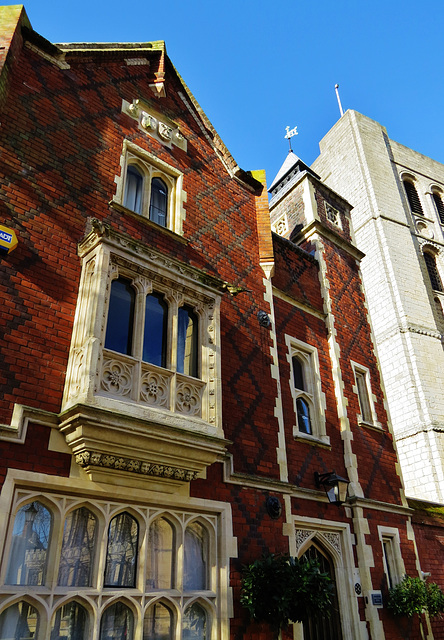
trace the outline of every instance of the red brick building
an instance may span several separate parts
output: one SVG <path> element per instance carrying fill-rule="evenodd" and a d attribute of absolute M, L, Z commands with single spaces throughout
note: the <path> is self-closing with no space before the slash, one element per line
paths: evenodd
<path fill-rule="evenodd" d="M 389 583 L 421 572 L 382 393 L 359 273 L 360 252 L 354 247 L 349 228 L 349 205 L 291 153 L 272 186 L 269 207 L 264 173 L 240 170 L 165 53 L 164 42 L 54 45 L 33 31 L 21 6 L 1 9 L 0 141 L 2 154 L 0 202 L 1 224 L 16 233 L 19 246 L 1 259 L 0 481 L 0 638 L 92 638 L 222 640 L 273 636 L 268 626 L 251 623 L 239 603 L 242 566 L 268 552 L 317 557 L 335 582 L 336 602 L 332 618 L 295 625 L 295 638 L 351 640 L 402 638 L 398 623 L 383 607 Z M 315 475 L 333 472 L 349 480 L 349 497 L 344 505 L 330 504 Z M 280 225 L 284 208 L 291 223 L 281 237 L 270 230 Z M 410 638 L 421 637 L 413 624 Z"/>

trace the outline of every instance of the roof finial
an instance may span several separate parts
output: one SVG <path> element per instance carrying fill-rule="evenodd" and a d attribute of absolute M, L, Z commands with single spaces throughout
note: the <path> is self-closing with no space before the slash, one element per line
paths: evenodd
<path fill-rule="evenodd" d="M 335 84 L 335 90 L 338 103 L 341 117 L 342 117 L 344 113 L 339 95 L 339 90 L 338 92 L 339 86 L 339 84 Z"/>
<path fill-rule="evenodd" d="M 287 126 L 286 129 L 287 134 L 286 132 L 285 138 L 288 139 L 289 143 L 289 151 L 292 152 L 291 141 L 291 137 L 298 135 L 297 128 L 297 126 L 290 130 L 289 126 Z"/>

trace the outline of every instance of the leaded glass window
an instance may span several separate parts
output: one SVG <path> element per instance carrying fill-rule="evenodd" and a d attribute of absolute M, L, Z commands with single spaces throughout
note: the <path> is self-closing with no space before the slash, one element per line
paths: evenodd
<path fill-rule="evenodd" d="M 69 513 L 65 521 L 61 554 L 59 570 L 58 583 L 61 586 L 87 586 L 91 585 L 95 539 L 96 527 L 96 516 L 84 506 Z"/>
<path fill-rule="evenodd" d="M 138 544 L 138 533 L 139 529 L 137 521 L 128 512 L 123 512 L 114 517 L 111 521 L 109 527 L 104 586 L 108 587 L 112 586 L 131 587 L 135 587 Z"/>
<path fill-rule="evenodd" d="M 307 377 L 309 377 L 310 371 L 308 370 L 310 366 L 310 361 L 306 354 L 304 359 L 298 356 L 293 356 L 292 358 L 293 380 L 295 389 L 298 396 L 296 400 L 296 409 L 298 429 L 302 433 L 312 435 L 312 428 L 310 410 L 310 395 L 307 383 Z M 301 396 L 301 392 L 305 392 Z"/>
<path fill-rule="evenodd" d="M 311 425 L 310 410 L 308 402 L 303 398 L 299 397 L 296 401 L 297 415 L 298 428 L 300 432 L 307 434 L 311 434 L 312 432 Z"/>
<path fill-rule="evenodd" d="M 171 524 L 164 517 L 156 519 L 152 524 L 149 531 L 148 546 L 148 570 L 147 587 L 154 589 L 171 589 L 174 585 L 174 558 L 176 549 L 175 538 L 175 532 Z"/>
<path fill-rule="evenodd" d="M 116 603 L 107 608 L 102 616 L 100 632 L 100 640 L 133 640 L 134 624 L 134 617 L 132 611 L 123 602 L 116 602 Z"/>
<path fill-rule="evenodd" d="M 7 608 L 5 611 L 0 614 L 0 640 L 29 640 L 36 637 L 38 632 L 39 618 L 37 610 L 28 603 L 23 600 Z"/>
<path fill-rule="evenodd" d="M 143 351 L 143 361 L 162 367 L 166 367 L 167 329 L 168 308 L 161 294 L 155 293 L 146 296 L 145 311 L 145 321 Z"/>
<path fill-rule="evenodd" d="M 178 312 L 178 329 L 177 352 L 177 371 L 193 377 L 198 377 L 198 320 L 197 316 L 191 307 L 187 306 L 182 306 Z"/>
<path fill-rule="evenodd" d="M 143 640 L 173 640 L 174 624 L 173 615 L 170 609 L 165 605 L 158 602 L 148 608 L 144 621 L 143 630 Z"/>
<path fill-rule="evenodd" d="M 108 320 L 105 341 L 105 348 L 128 355 L 132 355 L 132 340 L 135 302 L 135 291 L 131 286 L 130 282 L 122 278 L 118 278 L 112 282 L 108 314 Z"/>
<path fill-rule="evenodd" d="M 183 640 L 206 640 L 207 636 L 207 617 L 205 611 L 199 604 L 195 603 L 187 608 L 184 614 L 182 636 Z"/>
<path fill-rule="evenodd" d="M 50 640 L 85 640 L 88 636 L 88 615 L 86 609 L 77 602 L 73 601 L 61 606 L 56 612 L 51 630 Z"/>
<path fill-rule="evenodd" d="M 124 202 L 123 200 L 123 205 L 129 209 L 139 214 L 142 213 L 143 189 L 144 178 L 138 168 L 133 165 L 129 165 L 127 169 Z"/>
<path fill-rule="evenodd" d="M 184 548 L 184 572 L 183 585 L 185 590 L 202 590 L 207 589 L 207 570 L 208 548 L 208 534 L 205 528 L 198 522 L 194 522 L 187 526 L 185 533 Z"/>
<path fill-rule="evenodd" d="M 47 553 L 51 529 L 51 513 L 39 502 L 33 502 L 19 509 L 14 522 L 9 563 L 5 584 L 30 585 L 36 586 L 44 584 L 47 560 Z"/>

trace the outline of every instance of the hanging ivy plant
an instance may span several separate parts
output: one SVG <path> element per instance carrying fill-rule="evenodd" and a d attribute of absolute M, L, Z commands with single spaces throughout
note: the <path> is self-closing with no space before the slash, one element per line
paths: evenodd
<path fill-rule="evenodd" d="M 320 571 L 319 563 L 315 560 L 306 558 L 299 560 L 290 556 L 271 554 L 255 561 L 243 569 L 241 603 L 249 612 L 251 618 L 258 622 L 267 622 L 277 631 L 286 626 L 291 622 L 303 622 L 311 616 L 320 616 L 329 615 L 332 602 L 334 587 L 329 575 Z"/>
<path fill-rule="evenodd" d="M 412 618 L 415 614 L 421 616 L 422 613 L 428 613 L 430 617 L 441 616 L 444 612 L 444 593 L 436 583 L 429 583 L 418 577 L 413 577 L 405 576 L 403 580 L 397 585 L 389 590 L 389 595 L 387 607 L 396 615 L 405 615 Z"/>

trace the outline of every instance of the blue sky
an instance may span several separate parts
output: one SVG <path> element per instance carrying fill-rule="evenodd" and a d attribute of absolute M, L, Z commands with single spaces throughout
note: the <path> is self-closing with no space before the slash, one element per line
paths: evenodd
<path fill-rule="evenodd" d="M 444 163 L 444 129 L 443 125 L 444 83 L 443 61 L 444 3 L 440 0 L 353 0 L 320 0 L 316 2 L 293 0 L 226 0 L 219 2 L 196 0 L 129 1 L 103 0 L 29 0 L 25 6 L 33 28 L 52 42 L 165 40 L 168 54 L 239 165 L 245 170 L 266 168 L 268 185 L 272 182 L 288 151 L 288 143 L 284 138 L 286 126 L 297 126 L 299 135 L 292 139 L 293 149 L 308 165 L 318 156 L 318 142 L 340 117 L 333 85 L 338 82 L 343 107 L 357 110 L 385 125 L 391 138 Z"/>

